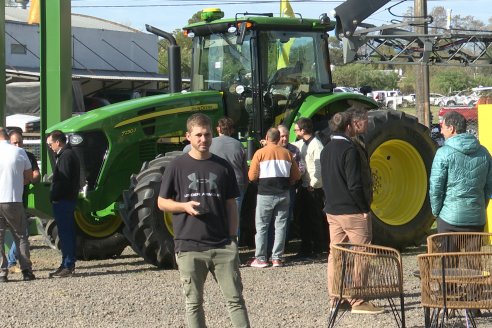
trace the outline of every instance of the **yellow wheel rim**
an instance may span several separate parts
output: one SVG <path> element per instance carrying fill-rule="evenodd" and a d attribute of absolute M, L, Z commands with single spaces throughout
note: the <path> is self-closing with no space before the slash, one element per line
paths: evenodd
<path fill-rule="evenodd" d="M 74 215 L 76 223 L 80 230 L 89 236 L 97 238 L 102 238 L 107 237 L 113 234 L 121 227 L 122 221 L 119 215 L 108 215 L 98 221 L 94 218 L 90 217 L 90 218 L 85 217 L 83 213 L 76 209 Z"/>
<path fill-rule="evenodd" d="M 374 198 L 371 209 L 379 219 L 387 224 L 396 226 L 405 224 L 411 221 L 418 213 L 423 206 L 428 188 L 426 167 L 419 153 L 410 143 L 400 140 L 391 140 L 383 143 L 372 154 L 370 160 L 370 165 L 372 170 L 374 185 Z"/>
<path fill-rule="evenodd" d="M 174 235 L 172 223 L 172 213 L 164 212 L 163 219 L 164 219 L 164 223 L 166 227 L 170 234 L 174 237 Z"/>

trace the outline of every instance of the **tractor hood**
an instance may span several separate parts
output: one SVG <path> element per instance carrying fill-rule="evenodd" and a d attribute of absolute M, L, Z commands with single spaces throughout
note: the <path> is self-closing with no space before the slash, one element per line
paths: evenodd
<path fill-rule="evenodd" d="M 96 109 L 79 116 L 78 115 L 50 127 L 47 132 L 49 132 L 57 129 L 67 133 L 74 132 L 79 132 L 98 129 L 102 129 L 107 132 L 110 130 L 119 130 L 123 131 L 127 129 L 131 126 L 139 125 L 141 126 L 156 123 L 164 128 L 159 131 L 174 129 L 177 127 L 172 120 L 175 116 L 181 116 L 198 111 L 211 112 L 218 111 L 222 106 L 222 93 L 217 91 L 205 92 L 193 92 L 159 95 L 134 99 L 113 104 Z"/>

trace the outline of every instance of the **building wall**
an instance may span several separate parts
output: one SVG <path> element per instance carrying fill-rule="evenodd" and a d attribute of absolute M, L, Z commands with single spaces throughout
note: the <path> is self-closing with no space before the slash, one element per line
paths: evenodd
<path fill-rule="evenodd" d="M 6 54 L 5 58 L 6 62 L 6 68 L 10 68 L 11 66 L 18 67 L 39 68 L 39 58 L 40 54 L 39 43 L 39 26 L 13 22 L 7 22 L 5 24 L 5 50 Z M 12 54 L 12 47 L 19 44 L 26 46 L 26 54 Z"/>
<path fill-rule="evenodd" d="M 74 27 L 72 30 L 73 68 L 99 70 L 145 72 L 158 73 L 158 64 L 156 60 L 158 54 L 158 36 L 144 33 L 115 31 Z M 39 70 L 39 26 L 7 21 L 5 27 L 6 33 L 5 37 L 6 63 L 6 68 L 15 67 L 20 68 L 25 67 Z M 25 54 L 18 54 L 12 53 L 12 49 L 21 50 L 20 44 L 26 46 Z M 148 54 L 152 54 L 153 58 Z"/>
<path fill-rule="evenodd" d="M 143 72 L 150 72 L 154 73 L 158 72 L 158 64 L 156 60 L 158 51 L 158 43 L 157 36 L 149 34 L 79 28 L 75 27 L 73 30 L 74 37 L 72 41 L 74 57 L 73 68 L 83 69 L 87 67 L 92 69 L 111 70 Z M 152 54 L 153 58 L 148 54 Z"/>

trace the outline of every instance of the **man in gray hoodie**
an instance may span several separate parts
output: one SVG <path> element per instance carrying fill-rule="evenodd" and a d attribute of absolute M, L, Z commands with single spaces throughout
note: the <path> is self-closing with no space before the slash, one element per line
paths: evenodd
<path fill-rule="evenodd" d="M 430 200 L 433 215 L 437 218 L 437 229 L 439 233 L 446 232 L 480 232 L 484 229 L 486 218 L 486 209 L 492 193 L 492 167 L 491 156 L 485 147 L 481 146 L 476 137 L 466 132 L 466 119 L 459 113 L 452 111 L 444 115 L 441 131 L 445 139 L 444 145 L 436 153 L 431 170 L 430 181 Z"/>

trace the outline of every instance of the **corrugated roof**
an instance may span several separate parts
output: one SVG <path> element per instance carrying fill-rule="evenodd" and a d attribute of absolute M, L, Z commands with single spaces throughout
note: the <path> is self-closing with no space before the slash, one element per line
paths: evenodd
<path fill-rule="evenodd" d="M 82 79 L 84 78 L 102 80 L 116 80 L 123 81 L 121 80 L 140 81 L 168 81 L 168 76 L 160 74 L 148 72 L 119 71 L 97 70 L 88 70 L 72 69 L 72 75 L 73 79 Z"/>
<path fill-rule="evenodd" d="M 102 80 L 125 81 L 123 80 L 132 81 L 168 81 L 168 76 L 162 74 L 141 72 L 123 71 L 94 70 L 93 70 L 72 69 L 72 79 L 93 79 Z M 6 71 L 7 76 L 19 76 L 39 78 L 39 69 L 20 67 L 8 67 Z"/>
<path fill-rule="evenodd" d="M 118 23 L 95 17 L 86 15 L 76 14 L 72 13 L 71 20 L 72 18 L 72 27 L 76 27 L 98 29 L 127 32 L 141 32 L 135 29 Z M 12 7 L 5 7 L 5 20 L 27 24 L 27 20 L 29 12 L 29 9 L 25 9 Z"/>

